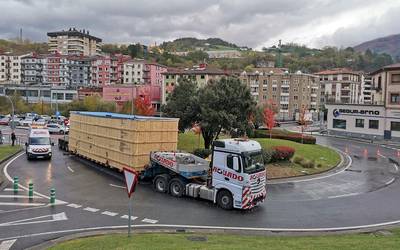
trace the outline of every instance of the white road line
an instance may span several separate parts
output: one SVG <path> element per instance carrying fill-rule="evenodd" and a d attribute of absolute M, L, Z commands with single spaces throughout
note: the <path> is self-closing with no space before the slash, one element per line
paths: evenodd
<path fill-rule="evenodd" d="M 83 210 L 91 212 L 95 212 L 99 211 L 99 209 L 88 207 L 84 208 Z"/>
<path fill-rule="evenodd" d="M 391 180 L 385 183 L 385 185 L 389 185 L 393 183 L 395 180 L 395 178 L 392 178 Z"/>
<path fill-rule="evenodd" d="M 154 224 L 158 222 L 158 220 L 154 220 L 146 218 L 142 220 L 142 222 Z"/>
<path fill-rule="evenodd" d="M 398 172 L 399 168 L 397 165 L 398 164 L 393 164 L 394 168 L 395 168 L 395 172 Z"/>
<path fill-rule="evenodd" d="M 0 195 L 0 198 L 29 198 L 29 196 L 27 195 Z M 43 199 L 43 197 L 37 196 L 33 196 L 34 199 Z"/>
<path fill-rule="evenodd" d="M 118 213 L 107 211 L 105 211 L 100 214 L 111 216 L 113 216 L 111 217 L 118 215 Z"/>
<path fill-rule="evenodd" d="M 15 190 L 12 188 L 6 188 L 2 191 L 12 192 Z M 19 192 L 24 191 L 23 189 L 18 189 Z"/>
<path fill-rule="evenodd" d="M 377 155 L 384 158 L 388 158 L 387 157 L 379 153 Z"/>
<path fill-rule="evenodd" d="M 12 239 L 14 240 L 9 240 L 1 242 L 0 246 L 0 250 L 9 250 L 12 246 L 17 240 L 18 239 Z"/>
<path fill-rule="evenodd" d="M 159 224 L 155 225 L 151 224 L 136 225 L 132 225 L 132 227 L 137 228 L 173 228 L 202 229 L 225 230 L 232 230 L 255 231 L 266 231 L 295 232 L 316 232 L 337 231 L 341 231 L 363 229 L 380 227 L 398 224 L 400 223 L 400 220 L 394 220 L 396 221 L 391 221 L 373 224 L 343 227 L 319 228 L 262 228 L 240 227 L 230 227 L 210 226 L 188 225 L 179 225 Z M 66 230 L 52 231 L 30 234 L 28 234 L 10 237 L 0 238 L 0 241 L 15 239 L 28 238 L 39 236 L 58 234 L 65 233 L 70 233 L 88 231 L 98 230 L 119 229 L 124 229 L 128 227 L 127 225 L 121 225 L 119 226 L 90 227 L 88 228 L 79 228 Z"/>
<path fill-rule="evenodd" d="M 3 171 L 3 172 L 7 179 L 11 182 L 13 182 L 13 178 L 8 174 L 7 170 L 11 163 L 15 161 L 16 159 L 25 154 L 25 152 L 21 152 L 23 153 L 19 154 L 13 158 L 4 166 Z M 49 199 L 50 199 L 50 197 L 42 194 L 35 191 L 34 190 L 34 194 L 35 194 L 44 198 Z M 60 205 L 68 203 L 67 202 L 60 200 L 56 200 L 56 205 Z M 28 191 L 28 188 L 20 184 L 19 183 L 19 188 L 24 189 L 22 190 Z"/>
<path fill-rule="evenodd" d="M 0 202 L 0 205 L 3 206 L 43 206 L 47 204 L 41 203 L 25 203 L 9 202 Z"/>
<path fill-rule="evenodd" d="M 346 194 L 334 196 L 329 196 L 328 198 L 330 199 L 335 198 L 346 197 L 351 196 L 360 195 L 360 193 L 348 193 L 350 194 Z"/>
<path fill-rule="evenodd" d="M 78 208 L 82 207 L 82 205 L 71 203 L 66 206 L 74 208 Z"/>
<path fill-rule="evenodd" d="M 51 222 L 59 221 L 68 220 L 67 216 L 66 216 L 65 212 L 62 212 L 62 213 L 46 215 L 37 217 L 35 217 L 24 219 L 2 223 L 1 222 L 0 227 L 13 226 L 24 225 L 31 224 L 35 224 Z M 37 219 L 42 219 L 49 218 L 50 216 L 50 219 L 43 220 L 39 220 Z"/>
<path fill-rule="evenodd" d="M 73 173 L 74 173 L 74 170 L 69 166 L 67 166 L 68 170 Z"/>
<path fill-rule="evenodd" d="M 129 216 L 128 215 L 124 215 L 119 218 L 125 219 L 129 219 Z M 139 217 L 131 216 L 131 219 L 132 221 L 137 219 Z"/>
<path fill-rule="evenodd" d="M 110 186 L 123 189 L 126 189 L 126 187 L 113 184 L 109 184 Z"/>

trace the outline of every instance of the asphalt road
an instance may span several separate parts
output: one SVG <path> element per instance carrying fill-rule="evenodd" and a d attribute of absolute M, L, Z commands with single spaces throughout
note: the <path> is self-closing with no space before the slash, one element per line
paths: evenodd
<path fill-rule="evenodd" d="M 389 161 L 388 157 L 398 158 L 397 151 L 389 148 L 378 148 L 374 145 L 332 138 L 319 137 L 317 142 L 337 148 L 348 153 L 352 159 L 351 165 L 348 169 L 323 178 L 317 178 L 307 181 L 296 181 L 267 185 L 268 191 L 267 202 L 251 211 L 225 211 L 206 201 L 184 198 L 179 199 L 153 192 L 151 184 L 142 183 L 138 188 L 133 198 L 134 225 L 144 227 L 168 225 L 173 229 L 185 225 L 193 226 L 246 228 L 250 230 L 330 230 L 396 221 L 400 219 L 400 200 L 398 194 L 400 190 L 398 166 Z M 22 185 L 26 187 L 31 180 L 39 194 L 31 203 L 26 196 L 27 192 L 23 190 L 19 191 L 20 198 L 14 198 L 10 186 L 0 192 L 0 242 L 16 239 L 11 249 L 21 249 L 54 238 L 89 228 L 124 228 L 127 224 L 127 213 L 128 201 L 121 174 L 110 171 L 101 171 L 96 165 L 84 163 L 79 159 L 65 154 L 55 147 L 52 161 L 27 161 L 25 155 L 18 157 L 5 170 L 10 177 L 18 176 Z M 57 206 L 48 206 L 49 191 L 53 186 L 56 190 Z"/>

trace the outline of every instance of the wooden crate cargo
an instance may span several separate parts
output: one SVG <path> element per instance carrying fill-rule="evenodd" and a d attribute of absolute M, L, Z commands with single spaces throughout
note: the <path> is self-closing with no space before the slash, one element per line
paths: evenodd
<path fill-rule="evenodd" d="M 150 117 L 101 112 L 88 112 L 72 111 L 70 118 L 69 150 L 77 154 L 108 166 L 120 169 L 124 167 L 130 167 L 138 171 L 142 170 L 145 165 L 149 163 L 149 156 L 151 151 L 176 151 L 178 139 L 178 119 L 174 118 L 170 118 Z"/>

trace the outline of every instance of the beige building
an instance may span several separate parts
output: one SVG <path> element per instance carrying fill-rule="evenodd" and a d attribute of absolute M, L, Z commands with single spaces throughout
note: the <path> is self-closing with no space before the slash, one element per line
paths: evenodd
<path fill-rule="evenodd" d="M 248 72 L 244 71 L 240 76 L 240 80 L 251 88 L 251 93 L 257 102 L 261 104 L 271 101 L 276 104 L 277 110 L 277 118 L 280 120 L 295 120 L 300 110 L 304 109 L 312 115 L 316 120 L 318 114 L 320 103 L 320 88 L 319 77 L 315 75 L 304 74 L 299 71 L 295 73 L 288 73 L 288 71 L 284 69 L 274 68 L 257 68 L 252 72 Z"/>
<path fill-rule="evenodd" d="M 362 73 L 353 71 L 343 68 L 337 68 L 335 69 L 327 70 L 316 73 L 320 78 L 321 88 L 321 103 L 333 103 L 352 104 L 356 104 L 363 103 L 363 99 L 360 97 L 363 92 L 361 88 L 362 82 Z"/>
<path fill-rule="evenodd" d="M 78 30 L 74 28 L 70 28 L 69 30 L 64 30 L 56 32 L 47 32 L 48 37 L 49 53 L 59 53 L 62 55 L 75 55 L 92 56 L 100 54 L 101 50 L 101 45 L 102 39 L 93 36 L 89 34 L 89 31 L 82 30 Z"/>
<path fill-rule="evenodd" d="M 387 108 L 394 109 L 400 109 L 400 63 L 388 65 L 370 74 L 372 79 L 372 103 L 378 105 L 383 105 Z"/>
<path fill-rule="evenodd" d="M 21 59 L 24 55 L 8 54 L 0 54 L 0 84 L 20 84 L 21 82 Z"/>
<path fill-rule="evenodd" d="M 144 73 L 143 71 L 145 67 L 145 60 L 141 59 L 133 59 L 123 63 L 123 83 L 126 84 L 144 84 Z"/>

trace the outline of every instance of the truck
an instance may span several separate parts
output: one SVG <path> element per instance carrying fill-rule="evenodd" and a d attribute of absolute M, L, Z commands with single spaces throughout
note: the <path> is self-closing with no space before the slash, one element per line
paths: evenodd
<path fill-rule="evenodd" d="M 76 112 L 71 114 L 70 125 L 70 134 L 59 139 L 59 148 L 79 157 L 83 157 L 106 167 L 115 168 L 122 171 L 122 167 L 129 167 L 134 169 L 142 180 L 151 180 L 155 191 L 177 197 L 187 196 L 211 201 L 224 209 L 250 209 L 262 203 L 266 198 L 266 172 L 263 160 L 262 149 L 259 143 L 255 141 L 242 138 L 217 140 L 213 142 L 210 162 L 192 154 L 176 150 L 177 139 L 174 145 L 170 145 L 174 150 L 159 150 L 166 141 L 168 136 L 164 136 L 160 146 L 151 142 L 158 138 L 151 135 L 171 126 L 165 124 L 157 129 L 154 123 L 150 126 L 145 140 L 139 143 L 139 147 L 147 149 L 140 152 L 131 147 L 127 152 L 133 149 L 137 154 L 124 164 L 120 165 L 112 156 L 110 145 L 106 140 L 100 140 L 112 134 L 115 140 L 116 128 L 120 124 L 125 124 L 125 129 L 120 128 L 124 132 L 118 132 L 134 139 L 137 133 L 144 134 L 140 129 L 146 127 L 138 121 L 148 121 L 171 122 L 177 125 L 177 120 L 163 120 L 169 118 L 155 118 L 114 114 L 101 114 L 93 112 Z M 95 135 L 96 126 L 102 127 L 100 135 Z M 106 149 L 101 152 L 101 157 L 96 152 L 96 147 Z M 133 158 L 146 156 L 146 161 L 138 161 Z M 177 128 L 175 132 L 170 134 L 171 138 L 177 138 Z M 92 145 L 87 147 L 88 140 L 94 140 Z M 124 120 L 132 121 L 133 128 Z M 112 150 L 121 151 L 121 147 Z M 89 115 L 92 119 L 88 119 L 84 117 Z M 82 126 L 82 124 L 91 125 L 88 127 Z M 92 139 L 97 136 L 99 140 Z M 111 119 L 111 122 L 103 119 Z"/>
<path fill-rule="evenodd" d="M 42 125 L 32 124 L 29 129 L 28 139 L 25 145 L 26 155 L 28 160 L 35 159 L 41 159 L 39 158 L 48 159 L 52 159 L 52 147 L 55 144 L 51 142 L 49 131 L 46 127 Z"/>

